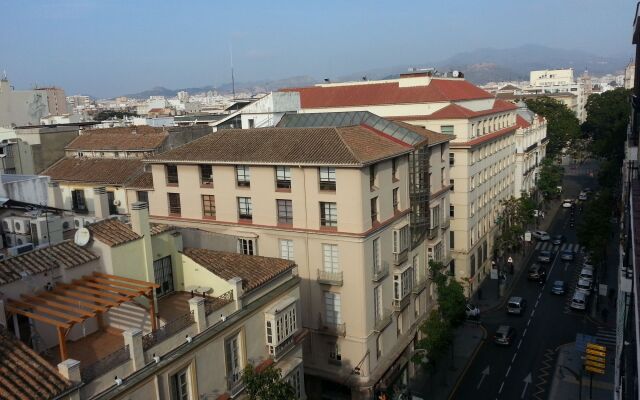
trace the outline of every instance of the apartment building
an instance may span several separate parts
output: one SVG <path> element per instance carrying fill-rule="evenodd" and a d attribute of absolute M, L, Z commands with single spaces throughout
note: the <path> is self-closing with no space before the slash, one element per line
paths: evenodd
<path fill-rule="evenodd" d="M 419 322 L 433 303 L 427 278 L 426 237 L 441 236 L 441 226 L 431 226 L 428 206 L 430 184 L 438 187 L 449 178 L 440 176 L 441 170 L 434 168 L 430 183 L 428 170 L 433 157 L 439 160 L 447 154 L 448 137 L 416 127 L 384 120 L 370 113 L 360 113 L 351 123 L 326 123 L 326 127 L 306 127 L 222 130 L 146 161 L 151 165 L 153 188 L 148 194 L 152 220 L 237 237 L 232 249 L 240 253 L 295 260 L 301 279 L 301 322 L 309 331 L 304 348 L 304 367 L 309 398 L 371 398 L 375 391 L 391 388 L 399 380 L 405 380 Z M 447 223 L 443 215 L 439 216 L 443 227 Z"/>
<path fill-rule="evenodd" d="M 485 276 L 493 250 L 496 218 L 500 211 L 500 201 L 514 195 L 516 110 L 518 106 L 495 98 L 489 93 L 460 78 L 436 77 L 427 72 L 401 74 L 398 79 L 321 84 L 311 87 L 284 89 L 299 92 L 301 97 L 301 113 L 314 113 L 360 111 L 368 111 L 386 118 L 418 126 L 450 136 L 449 153 L 443 157 L 445 161 L 441 166 L 449 176 L 450 199 L 447 211 L 451 222 L 448 241 L 452 261 L 449 265 L 450 273 L 468 282 L 468 291 L 473 291 Z"/>
<path fill-rule="evenodd" d="M 515 134 L 516 146 L 515 176 L 514 183 L 514 195 L 517 199 L 524 193 L 531 194 L 535 191 L 537 178 L 541 163 L 546 154 L 546 146 L 548 142 L 547 131 L 547 123 L 544 117 L 537 115 L 527 108 L 526 104 L 522 101 L 517 104 L 518 106 L 516 121 L 518 128 Z"/>

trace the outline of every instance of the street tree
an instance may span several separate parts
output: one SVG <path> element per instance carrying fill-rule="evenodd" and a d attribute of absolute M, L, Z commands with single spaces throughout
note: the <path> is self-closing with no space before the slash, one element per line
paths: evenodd
<path fill-rule="evenodd" d="M 250 400 L 271 400 L 275 399 L 294 400 L 296 397 L 294 387 L 282 378 L 280 369 L 270 365 L 263 369 L 259 370 L 250 364 L 245 367 L 242 378 L 245 385 L 246 392 Z"/>
<path fill-rule="evenodd" d="M 438 310 L 432 310 L 427 318 L 420 328 L 423 335 L 422 339 L 417 342 L 417 347 L 426 351 L 426 358 L 420 351 L 415 354 L 413 361 L 420 364 L 431 372 L 434 372 L 436 367 L 446 354 L 449 347 L 452 343 L 453 339 L 453 330 L 450 323 L 444 319 Z"/>
<path fill-rule="evenodd" d="M 544 201 L 549 201 L 558 196 L 558 186 L 561 186 L 564 171 L 563 168 L 554 163 L 551 158 L 545 158 L 542 163 L 537 182 L 537 188 L 542 195 Z"/>
<path fill-rule="evenodd" d="M 501 201 L 502 210 L 498 220 L 498 235 L 496 239 L 496 248 L 500 254 L 504 254 L 508 252 L 517 250 L 522 245 L 522 238 L 527 228 L 534 220 L 534 211 L 536 208 L 536 202 L 528 195 L 524 192 L 521 197 L 517 199 L 512 197 Z"/>
<path fill-rule="evenodd" d="M 613 198 L 609 190 L 605 189 L 597 192 L 584 208 L 582 217 L 576 226 L 578 240 L 593 256 L 593 261 L 597 263 L 602 262 L 606 256 L 606 247 L 609 240 L 612 227 L 610 221 L 612 210 L 611 206 Z"/>
<path fill-rule="evenodd" d="M 563 103 L 553 98 L 544 96 L 539 98 L 531 99 L 526 100 L 527 107 L 534 112 L 546 118 L 547 122 L 547 136 L 549 139 L 546 157 L 553 160 L 560 156 L 563 148 L 567 147 L 567 144 L 580 137 L 580 128 L 579 121 L 573 112 Z"/>

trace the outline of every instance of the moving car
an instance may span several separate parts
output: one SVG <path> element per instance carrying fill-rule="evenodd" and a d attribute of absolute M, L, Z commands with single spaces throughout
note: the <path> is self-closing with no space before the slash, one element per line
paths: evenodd
<path fill-rule="evenodd" d="M 496 344 L 503 345 L 507 346 L 512 344 L 516 334 L 515 330 L 513 327 L 506 325 L 501 325 L 496 331 L 494 335 L 494 341 Z"/>
<path fill-rule="evenodd" d="M 546 278 L 546 269 L 538 264 L 534 264 L 529 268 L 528 273 L 528 279 L 538 281 L 542 280 Z"/>
<path fill-rule="evenodd" d="M 574 259 L 574 252 L 571 250 L 563 250 L 560 256 L 561 260 L 566 261 L 573 261 Z"/>
<path fill-rule="evenodd" d="M 556 235 L 552 237 L 552 244 L 555 245 L 560 245 L 564 242 L 564 238 L 565 239 L 563 235 Z"/>
<path fill-rule="evenodd" d="M 551 289 L 551 293 L 558 295 L 565 295 L 567 286 L 565 282 L 561 280 L 559 280 L 554 282 Z"/>
<path fill-rule="evenodd" d="M 540 241 L 546 241 L 550 240 L 550 235 L 545 231 L 539 230 L 537 230 L 532 232 L 532 237 Z"/>
<path fill-rule="evenodd" d="M 465 311 L 468 318 L 476 318 L 479 316 L 480 312 L 479 308 L 475 305 L 471 303 L 467 303 Z"/>
<path fill-rule="evenodd" d="M 584 280 L 591 282 L 593 281 L 594 273 L 594 271 L 592 267 L 583 267 L 579 275 L 579 279 Z"/>
<path fill-rule="evenodd" d="M 585 310 L 586 308 L 586 295 L 583 293 L 576 291 L 573 296 L 570 305 L 571 308 L 577 310 Z"/>
<path fill-rule="evenodd" d="M 551 251 L 547 250 L 541 250 L 538 255 L 537 259 L 538 261 L 543 263 L 547 263 L 551 262 L 552 256 L 552 255 Z"/>
<path fill-rule="evenodd" d="M 579 292 L 588 295 L 591 293 L 592 287 L 592 281 L 587 280 L 583 279 L 579 279 L 577 284 L 576 287 L 576 292 Z"/>
<path fill-rule="evenodd" d="M 565 208 L 569 208 L 573 207 L 573 200 L 571 199 L 565 199 L 564 201 L 563 199 L 562 207 Z"/>
<path fill-rule="evenodd" d="M 509 300 L 507 304 L 507 313 L 509 314 L 522 315 L 526 309 L 527 301 L 521 297 L 514 296 L 509 299 Z"/>
<path fill-rule="evenodd" d="M 581 191 L 579 194 L 578 199 L 581 201 L 586 201 L 588 197 L 588 195 L 585 191 Z"/>

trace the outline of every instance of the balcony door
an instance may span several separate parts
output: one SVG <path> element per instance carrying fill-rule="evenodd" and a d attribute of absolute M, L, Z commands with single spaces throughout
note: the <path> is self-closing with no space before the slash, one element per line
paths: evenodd
<path fill-rule="evenodd" d="M 156 296 L 159 297 L 163 296 L 174 291 L 174 287 L 172 269 L 171 256 L 168 256 L 154 261 L 154 269 L 155 281 L 160 287 L 156 289 Z"/>

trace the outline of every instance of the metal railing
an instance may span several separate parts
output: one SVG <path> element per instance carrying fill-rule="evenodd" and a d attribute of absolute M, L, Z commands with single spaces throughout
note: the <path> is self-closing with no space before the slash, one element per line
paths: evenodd
<path fill-rule="evenodd" d="M 83 382 L 88 383 L 112 370 L 128 361 L 130 358 L 129 346 L 126 345 L 89 365 L 81 370 L 81 374 Z"/>
<path fill-rule="evenodd" d="M 235 372 L 226 378 L 227 382 L 227 388 L 231 396 L 231 397 L 235 397 L 245 388 L 245 384 L 243 378 L 243 371 L 238 371 L 240 372 Z"/>
<path fill-rule="evenodd" d="M 322 314 L 319 315 L 320 321 L 320 329 L 330 334 L 341 336 L 345 336 L 346 330 L 345 323 L 337 323 L 332 321 L 328 321 L 322 317 Z"/>
<path fill-rule="evenodd" d="M 373 279 L 371 279 L 375 282 L 378 282 L 385 278 L 389 273 L 389 267 L 387 263 L 386 262 L 381 264 L 380 268 L 375 269 L 373 272 Z"/>
<path fill-rule="evenodd" d="M 318 283 L 331 285 L 338 286 L 343 286 L 343 271 L 335 272 L 331 272 L 318 269 L 317 274 L 317 279 Z"/>
<path fill-rule="evenodd" d="M 233 290 L 231 290 L 217 297 L 209 296 L 205 297 L 205 315 L 209 315 L 215 311 L 220 309 L 226 305 L 234 301 L 233 294 Z"/>
<path fill-rule="evenodd" d="M 154 331 L 144 335 L 142 339 L 144 352 L 155 345 L 171 337 L 180 331 L 195 323 L 193 312 L 189 312 L 171 321 Z"/>
<path fill-rule="evenodd" d="M 293 334 L 283 341 L 283 342 L 276 346 L 270 346 L 270 353 L 276 362 L 290 351 L 294 347 L 296 346 L 295 339 L 295 332 Z"/>

